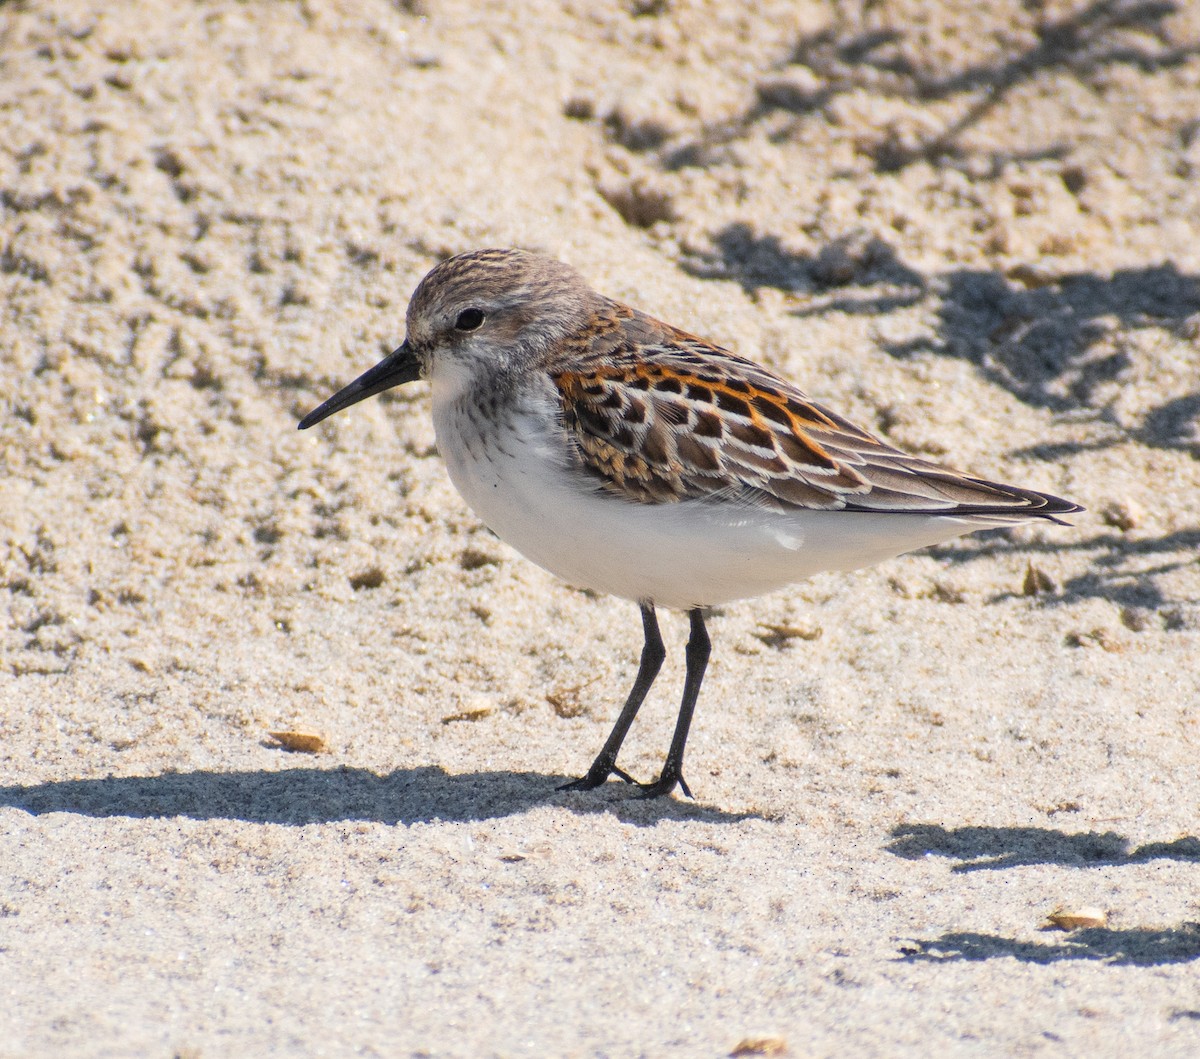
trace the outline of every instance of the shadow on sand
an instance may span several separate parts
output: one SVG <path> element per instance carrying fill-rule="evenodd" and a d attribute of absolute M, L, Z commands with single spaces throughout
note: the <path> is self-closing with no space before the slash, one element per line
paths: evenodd
<path fill-rule="evenodd" d="M 1087 867 L 1129 865 L 1159 859 L 1200 862 L 1200 838 L 1189 836 L 1169 842 L 1155 842 L 1132 848 L 1129 840 L 1113 832 L 1087 832 L 1071 833 L 1049 828 L 976 826 L 951 828 L 930 824 L 901 825 L 892 831 L 892 841 L 884 848 L 898 857 L 913 860 L 934 856 L 957 860 L 951 871 L 997 870 L 1029 865 L 1053 865 Z"/>
<path fill-rule="evenodd" d="M 1043 459 L 1110 447 L 1130 438 L 1153 448 L 1180 449 L 1200 456 L 1200 392 L 1177 395 L 1149 410 L 1134 428 L 1122 427 L 1107 413 L 1108 386 L 1121 380 L 1135 365 L 1134 333 L 1152 328 L 1190 335 L 1200 308 L 1200 277 L 1167 264 L 1119 270 L 1109 275 L 1086 272 L 1060 273 L 1033 280 L 986 269 L 960 269 L 925 277 L 903 262 L 891 246 L 879 238 L 865 239 L 853 250 L 846 278 L 830 281 L 826 250 L 813 256 L 787 250 L 776 235 L 760 235 L 739 221 L 713 235 L 713 252 L 693 255 L 680 264 L 684 271 L 701 278 L 737 281 L 748 292 L 763 286 L 810 294 L 810 303 L 793 311 L 796 316 L 811 317 L 833 312 L 877 316 L 926 302 L 936 316 L 932 334 L 882 346 L 885 352 L 900 360 L 926 354 L 969 361 L 988 380 L 1031 406 L 1077 415 L 1086 412 L 1094 422 L 1094 438 L 1067 446 L 1028 445 L 1017 450 L 1022 456 Z"/>
<path fill-rule="evenodd" d="M 706 125 L 679 138 L 651 120 L 630 124 L 609 117 L 604 123 L 608 139 L 635 153 L 652 154 L 664 170 L 711 166 L 725 160 L 731 147 L 766 121 L 770 140 L 781 143 L 802 135 L 806 116 L 831 113 L 837 97 L 853 94 L 925 106 L 930 116 L 917 134 L 890 127 L 858 147 L 878 172 L 896 172 L 919 162 L 941 167 L 965 167 L 995 176 L 1007 163 L 1064 159 L 1072 153 L 1072 143 L 1038 137 L 1041 129 L 1029 128 L 1029 145 L 1022 150 L 1007 152 L 971 145 L 968 133 L 1023 90 L 1068 78 L 1095 94 L 1104 92 L 1118 66 L 1147 75 L 1181 66 L 1200 53 L 1200 41 L 1177 38 L 1170 19 L 1183 7 L 1179 0 L 1090 0 L 1064 16 L 1038 19 L 1022 39 L 1003 23 L 989 30 L 999 53 L 975 64 L 947 70 L 944 56 L 928 53 L 919 32 L 902 24 L 872 27 L 845 17 L 790 42 L 780 60 L 760 73 L 755 102 L 735 116 Z M 798 70 L 805 75 L 800 81 L 788 76 Z"/>
<path fill-rule="evenodd" d="M 212 772 L 208 771 L 51 782 L 38 785 L 0 787 L 0 806 L 14 807 L 34 815 L 61 812 L 97 818 L 119 817 L 152 819 L 182 817 L 200 820 L 231 820 L 292 826 L 347 821 L 367 821 L 393 825 L 435 821 L 458 822 L 487 820 L 519 814 L 542 805 L 558 804 L 578 813 L 609 813 L 635 825 L 650 826 L 666 820 L 733 823 L 759 814 L 735 813 L 674 799 L 638 800 L 622 783 L 588 793 L 561 793 L 555 789 L 569 778 L 535 773 L 485 772 L 454 775 L 428 765 L 380 775 L 361 768 L 292 768 L 276 771 Z"/>
<path fill-rule="evenodd" d="M 1156 966 L 1191 962 L 1200 958 L 1200 923 L 1185 922 L 1176 927 L 1160 929 L 1126 929 L 1094 928 L 1076 931 L 1056 941 L 1024 941 L 976 932 L 949 932 L 936 939 L 909 942 L 901 947 L 901 962 L 976 962 L 1009 956 L 1023 963 L 1044 964 L 1083 960 L 1098 961 L 1117 966 Z M 1180 1017 L 1190 1017 L 1191 1013 L 1183 1013 Z"/>
<path fill-rule="evenodd" d="M 1113 832 L 1070 833 L 1050 828 L 970 826 L 950 829 L 939 825 L 919 824 L 896 827 L 886 850 L 902 858 L 913 860 L 934 856 L 957 860 L 951 871 L 997 870 L 1032 865 L 1056 865 L 1072 867 L 1103 867 L 1137 864 L 1162 859 L 1200 863 L 1200 839 L 1191 836 L 1133 847 L 1127 839 Z M 1064 934 L 1047 929 L 1047 941 L 1023 940 L 978 932 L 952 931 L 932 939 L 908 939 L 901 947 L 901 962 L 976 962 L 1006 957 L 1033 964 L 1052 964 L 1066 961 L 1091 960 L 1118 966 L 1152 966 L 1185 963 L 1200 959 L 1200 923 L 1184 922 L 1174 927 L 1117 929 L 1097 927 Z M 1191 1017 L 1196 1013 L 1182 1012 L 1178 1017 Z"/>

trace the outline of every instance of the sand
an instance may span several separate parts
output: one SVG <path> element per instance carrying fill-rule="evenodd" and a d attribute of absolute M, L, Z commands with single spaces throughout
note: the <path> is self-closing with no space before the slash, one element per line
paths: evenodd
<path fill-rule="evenodd" d="M 1190 3 L 1088 2 L 484 3 L 455 0 L 16 2 L 0 5 L 0 457 L 0 1056 L 429 1056 L 1186 1055 L 1200 1051 L 1200 778 L 1197 774 L 1200 620 L 1200 8 Z M 771 365 L 820 399 L 910 450 L 1085 504 L 1074 524 L 991 533 L 721 609 L 686 766 L 695 800 L 632 801 L 621 783 L 585 795 L 555 791 L 592 761 L 632 680 L 642 633 L 633 604 L 570 590 L 490 536 L 457 497 L 436 454 L 424 383 L 369 402 L 301 434 L 296 419 L 401 341 L 407 294 L 437 259 L 472 247 L 516 243 L 569 259 L 601 290 Z M 667 665 L 621 759 L 635 776 L 652 777 L 666 749 L 681 685 L 686 621 L 666 614 Z M 1101 909 L 1106 923 L 1065 933 L 1045 925 L 1057 906 Z M 321 753 L 282 750 L 269 732 L 314 733 Z"/>

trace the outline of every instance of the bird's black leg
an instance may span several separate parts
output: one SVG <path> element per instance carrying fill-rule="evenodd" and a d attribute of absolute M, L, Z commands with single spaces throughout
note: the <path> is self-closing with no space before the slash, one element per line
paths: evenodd
<path fill-rule="evenodd" d="M 652 798 L 670 794 L 678 784 L 687 797 L 693 797 L 682 774 L 683 757 L 690 725 L 711 651 L 711 642 L 707 633 L 703 612 L 699 607 L 689 611 L 691 630 L 686 649 L 686 674 L 683 696 L 671 744 L 659 778 L 654 783 L 642 785 L 643 797 Z"/>
<path fill-rule="evenodd" d="M 641 607 L 644 635 L 644 644 L 635 681 L 626 701 L 603 747 L 584 777 L 561 786 L 559 790 L 590 790 L 604 783 L 614 773 L 627 782 L 634 782 L 630 776 L 615 765 L 620 748 L 665 659 L 665 652 L 653 604 L 645 603 Z"/>

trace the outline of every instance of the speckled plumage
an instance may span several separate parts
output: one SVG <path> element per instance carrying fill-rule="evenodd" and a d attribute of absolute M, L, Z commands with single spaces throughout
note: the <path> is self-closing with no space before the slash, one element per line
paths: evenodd
<path fill-rule="evenodd" d="M 620 305 L 592 318 L 592 345 L 551 375 L 560 392 L 565 425 L 579 447 L 581 460 L 613 494 L 651 504 L 701 497 L 770 507 L 781 512 L 793 507 L 827 510 L 1031 517 L 1066 510 L 1051 496 L 977 479 L 902 452 L 809 399 L 802 391 L 750 361 Z"/>

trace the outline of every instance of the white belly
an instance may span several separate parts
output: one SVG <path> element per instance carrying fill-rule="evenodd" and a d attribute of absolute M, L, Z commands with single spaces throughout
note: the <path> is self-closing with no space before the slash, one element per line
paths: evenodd
<path fill-rule="evenodd" d="M 568 468 L 565 446 L 552 421 L 534 411 L 515 415 L 490 437 L 458 401 L 438 401 L 435 392 L 434 423 L 439 446 L 454 485 L 483 523 L 528 559 L 573 585 L 679 610 L 761 595 L 821 571 L 855 569 L 983 527 L 977 522 L 940 516 L 806 511 L 782 513 L 700 499 L 664 505 L 627 502 L 607 492 L 580 488 L 581 479 Z"/>

